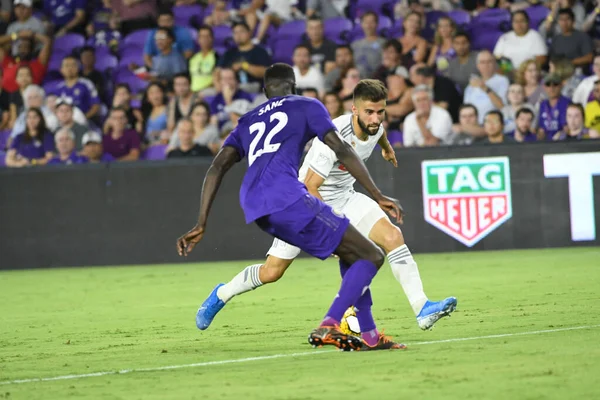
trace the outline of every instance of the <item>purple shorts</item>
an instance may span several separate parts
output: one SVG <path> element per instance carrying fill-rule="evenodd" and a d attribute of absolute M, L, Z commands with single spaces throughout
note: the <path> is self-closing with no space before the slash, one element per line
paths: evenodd
<path fill-rule="evenodd" d="M 340 244 L 350 222 L 345 216 L 335 213 L 331 207 L 311 195 L 306 194 L 293 204 L 284 210 L 256 219 L 256 224 L 264 231 L 275 237 L 299 248 L 311 255 L 323 260 L 331 256 Z"/>

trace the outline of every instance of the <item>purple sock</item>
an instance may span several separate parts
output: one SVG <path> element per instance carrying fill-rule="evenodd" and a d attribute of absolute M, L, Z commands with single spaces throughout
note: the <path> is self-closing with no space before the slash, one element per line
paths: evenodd
<path fill-rule="evenodd" d="M 339 291 L 324 319 L 322 325 L 325 325 L 325 321 L 331 322 L 334 321 L 339 324 L 347 308 L 356 303 L 363 292 L 370 284 L 372 280 L 377 273 L 378 269 L 374 264 L 366 260 L 358 260 L 349 268 L 344 277 Z"/>
<path fill-rule="evenodd" d="M 372 302 L 371 292 L 369 288 L 358 300 L 355 305 L 356 311 L 356 316 L 358 320 L 361 331 L 361 336 L 366 343 L 370 346 L 376 345 L 379 339 L 379 334 L 376 328 L 376 325 L 371 310 Z"/>
<path fill-rule="evenodd" d="M 371 330 L 366 332 L 362 332 L 361 335 L 362 339 L 367 343 L 367 345 L 372 347 L 376 345 L 379 341 L 379 334 L 376 328 Z"/>

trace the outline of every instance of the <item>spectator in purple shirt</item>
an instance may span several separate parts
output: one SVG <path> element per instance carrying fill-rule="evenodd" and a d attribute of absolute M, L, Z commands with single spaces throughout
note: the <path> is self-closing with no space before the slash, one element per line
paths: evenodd
<path fill-rule="evenodd" d="M 212 125 L 218 125 L 219 129 L 230 119 L 228 113 L 223 109 L 228 105 L 229 105 L 235 100 L 240 99 L 244 99 L 250 102 L 253 100 L 251 95 L 239 89 L 237 77 L 234 71 L 229 68 L 223 68 L 219 70 L 219 78 L 221 90 L 214 98 L 210 105 L 212 114 L 211 121 Z"/>
<path fill-rule="evenodd" d="M 53 135 L 47 130 L 42 112 L 39 108 L 30 108 L 27 114 L 25 131 L 14 138 L 8 151 L 6 157 L 6 165 L 9 167 L 22 167 L 32 165 L 44 165 L 53 157 L 54 147 L 54 142 Z"/>
<path fill-rule="evenodd" d="M 92 82 L 85 78 L 79 78 L 79 63 L 76 57 L 72 56 L 66 56 L 62 61 L 60 73 L 61 72 L 65 80 L 58 85 L 54 92 L 59 97 L 69 97 L 73 99 L 74 105 L 84 112 L 88 120 L 93 120 L 99 116 L 100 106 L 100 102 L 97 90 Z"/>
<path fill-rule="evenodd" d="M 86 4 L 86 0 L 44 0 L 44 13 L 49 16 L 54 28 L 54 36 L 56 37 L 61 36 L 69 32 L 84 34 L 85 32 L 85 25 L 86 15 L 85 10 Z"/>
<path fill-rule="evenodd" d="M 82 137 L 82 144 L 83 148 L 81 154 L 87 158 L 90 163 L 109 162 L 116 160 L 112 155 L 107 153 L 103 151 L 103 141 L 102 136 L 100 133 L 93 131 L 89 131 Z"/>
<path fill-rule="evenodd" d="M 584 107 L 580 104 L 570 104 L 567 109 L 566 114 L 566 125 L 559 132 L 554 135 L 553 140 L 556 141 L 578 141 L 584 139 L 595 139 L 600 138 L 600 133 L 594 129 L 589 128 L 589 129 L 584 126 L 585 114 Z"/>
<path fill-rule="evenodd" d="M 63 165 L 80 164 L 87 163 L 88 159 L 84 156 L 78 155 L 75 149 L 75 135 L 71 129 L 67 128 L 61 128 L 56 132 L 54 139 L 58 155 L 51 159 L 47 164 Z"/>
<path fill-rule="evenodd" d="M 570 103 L 569 99 L 561 95 L 562 85 L 562 80 L 557 74 L 549 74 L 544 79 L 544 89 L 548 99 L 541 102 L 539 109 L 538 122 L 538 140 L 549 140 L 566 125 L 566 112 L 567 108 Z"/>
<path fill-rule="evenodd" d="M 123 108 L 117 107 L 111 110 L 109 117 L 109 132 L 104 135 L 103 142 L 104 152 L 110 154 L 118 161 L 134 161 L 139 159 L 140 155 L 140 135 L 134 130 L 130 129 L 126 129 L 128 122 L 126 112 Z"/>
<path fill-rule="evenodd" d="M 515 121 L 515 125 L 516 129 L 512 132 L 507 134 L 507 135 L 512 137 L 515 141 L 520 143 L 527 142 L 533 142 L 537 141 L 536 135 L 533 131 L 534 114 L 532 110 L 526 107 L 523 107 L 518 110 L 516 114 Z"/>

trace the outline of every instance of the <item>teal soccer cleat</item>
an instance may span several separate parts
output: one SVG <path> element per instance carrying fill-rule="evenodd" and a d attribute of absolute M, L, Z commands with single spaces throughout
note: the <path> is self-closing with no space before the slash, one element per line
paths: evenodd
<path fill-rule="evenodd" d="M 454 297 L 450 297 L 441 301 L 435 302 L 427 301 L 417 317 L 417 323 L 422 330 L 426 330 L 431 329 L 438 320 L 446 316 L 449 316 L 456 309 L 457 303 L 457 299 Z"/>
<path fill-rule="evenodd" d="M 209 327 L 217 313 L 224 307 L 226 303 L 219 299 L 217 295 L 217 290 L 225 284 L 219 283 L 213 290 L 208 297 L 202 304 L 198 310 L 196 316 L 196 324 L 199 330 L 205 330 Z"/>

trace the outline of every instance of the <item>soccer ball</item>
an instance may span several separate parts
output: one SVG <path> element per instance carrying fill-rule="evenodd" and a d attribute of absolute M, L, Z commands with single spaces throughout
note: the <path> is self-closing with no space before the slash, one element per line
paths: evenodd
<path fill-rule="evenodd" d="M 354 307 L 350 306 L 346 311 L 343 316 L 342 320 L 340 323 L 340 329 L 344 334 L 358 336 L 360 337 L 361 332 L 359 324 Z"/>

